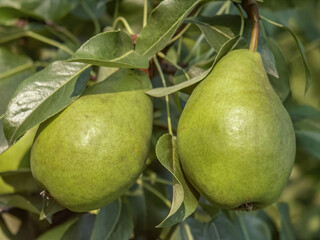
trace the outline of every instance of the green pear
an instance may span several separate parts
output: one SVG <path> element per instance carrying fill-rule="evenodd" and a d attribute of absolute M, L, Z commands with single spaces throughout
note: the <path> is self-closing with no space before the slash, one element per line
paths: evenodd
<path fill-rule="evenodd" d="M 33 175 L 45 188 L 55 200 L 63 206 L 75 212 L 83 212 L 100 208 L 112 202 L 126 192 L 135 182 L 143 169 L 148 153 L 152 130 L 152 113 L 153 109 L 151 99 L 141 90 L 137 90 L 103 93 L 99 93 L 99 84 L 96 93 L 88 92 L 70 105 L 64 110 L 40 125 L 31 153 L 31 167 Z"/>
<path fill-rule="evenodd" d="M 15 144 L 2 153 L 0 155 L 0 172 L 13 171 L 20 169 L 26 169 L 30 167 L 30 155 L 31 147 L 38 127 L 35 127 L 22 136 Z M 24 192 L 24 183 L 21 184 L 15 183 L 15 186 L 10 185 L 0 176 L 0 194 L 8 194 L 16 192 Z"/>
<path fill-rule="evenodd" d="M 290 117 L 270 84 L 259 53 L 243 49 L 231 51 L 218 62 L 212 71 L 196 88 L 188 100 L 179 121 L 177 135 L 178 150 L 184 172 L 194 187 L 216 207 L 227 209 L 247 210 L 264 208 L 277 200 L 287 182 L 293 166 L 295 157 L 295 134 Z"/>

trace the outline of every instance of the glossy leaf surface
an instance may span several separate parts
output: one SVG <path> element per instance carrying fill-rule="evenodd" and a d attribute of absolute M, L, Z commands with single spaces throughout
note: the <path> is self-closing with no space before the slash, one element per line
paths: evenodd
<path fill-rule="evenodd" d="M 82 63 L 70 63 L 59 61 L 51 64 L 46 68 L 25 80 L 18 88 L 10 102 L 7 109 L 4 120 L 4 131 L 9 144 L 10 145 L 14 143 L 14 141 L 28 130 L 52 116 L 70 104 L 82 94 L 88 80 L 90 71 L 90 66 Z"/>
<path fill-rule="evenodd" d="M 128 35 L 123 32 L 119 31 L 111 31 L 98 34 L 90 39 L 79 48 L 73 55 L 69 61 L 88 63 L 89 64 L 108 67 L 129 68 L 147 68 L 149 63 L 148 64 L 148 59 L 144 56 L 140 56 L 133 48 L 133 43 L 131 39 Z"/>

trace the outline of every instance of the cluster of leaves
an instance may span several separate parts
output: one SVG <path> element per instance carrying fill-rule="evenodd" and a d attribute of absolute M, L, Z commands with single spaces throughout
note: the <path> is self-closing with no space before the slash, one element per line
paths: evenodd
<path fill-rule="evenodd" d="M 13 188 L 11 192 L 0 194 L 0 239 L 36 239 L 117 239 L 280 239 L 294 239 L 296 234 L 307 239 L 315 239 L 320 236 L 314 225 L 319 227 L 319 207 L 316 207 L 318 193 L 310 188 L 311 200 L 302 199 L 294 202 L 301 212 L 309 208 L 312 215 L 303 215 L 308 221 L 297 231 L 292 227 L 288 204 L 278 203 L 266 209 L 250 213 L 240 213 L 218 210 L 197 194 L 184 177 L 179 161 L 174 134 L 183 107 L 193 89 L 211 70 L 217 61 L 232 49 L 248 47 L 251 25 L 237 1 L 166 0 L 162 1 L 104 0 L 74 0 L 70 1 L 54 0 L 12 1 L 0 0 L 0 126 L 0 154 L 6 152 L 28 131 L 62 110 L 82 95 L 86 86 L 109 80 L 112 73 L 121 69 L 143 69 L 147 72 L 154 88 L 145 93 L 154 98 L 154 131 L 146 169 L 133 187 L 120 199 L 97 211 L 81 214 L 72 213 L 58 204 L 44 192 L 40 195 L 41 190 L 33 179 L 29 168 L 11 169 L 0 168 L 0 177 Z M 299 150 L 296 163 L 301 164 L 301 160 L 308 159 L 313 170 L 306 165 L 298 169 L 316 179 L 319 171 L 320 113 L 315 107 L 297 105 L 290 87 L 290 70 L 287 59 L 282 52 L 277 39 L 280 34 L 284 34 L 295 42 L 293 52 L 299 52 L 302 62 L 306 94 L 311 82 L 311 76 L 304 48 L 293 31 L 289 28 L 284 13 L 299 5 L 299 1 L 270 1 L 260 4 L 262 21 L 258 50 L 261 54 L 270 81 L 293 119 Z M 310 10 L 314 8 L 314 1 L 304 1 Z M 296 177 L 288 187 L 294 188 L 299 182 Z M 279 11 L 282 15 L 272 14 L 270 9 Z M 4 158 L 0 165 L 8 164 Z M 276 23 L 278 19 L 284 24 Z M 312 216 L 314 220 L 308 225 Z M 308 208 L 308 203 L 314 207 Z"/>

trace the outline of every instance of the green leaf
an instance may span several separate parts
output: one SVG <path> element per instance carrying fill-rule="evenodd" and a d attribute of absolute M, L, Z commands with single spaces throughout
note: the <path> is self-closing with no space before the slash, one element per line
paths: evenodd
<path fill-rule="evenodd" d="M 311 82 L 311 74 L 306 57 L 304 48 L 301 42 L 295 34 L 291 29 L 283 25 L 270 20 L 262 16 L 261 17 L 262 19 L 278 27 L 282 28 L 286 30 L 291 34 L 295 41 L 298 47 L 300 54 L 301 54 L 305 70 L 306 83 L 305 86 L 305 93 L 307 92 L 310 86 Z"/>
<path fill-rule="evenodd" d="M 295 125 L 295 131 L 297 144 L 297 148 L 302 148 L 310 154 L 320 159 L 320 151 L 319 147 L 320 141 L 320 130 L 319 128 L 315 129 L 306 129 L 310 127 L 304 123 L 300 123 Z"/>
<path fill-rule="evenodd" d="M 109 31 L 107 32 L 101 33 L 93 37 L 86 42 L 74 53 L 69 61 L 86 63 L 94 65 L 109 67 L 126 68 L 148 68 L 149 63 L 147 57 L 141 56 L 134 50 L 133 43 L 130 37 L 125 33 L 121 31 Z"/>
<path fill-rule="evenodd" d="M 32 61 L 29 57 L 22 55 L 13 54 L 5 48 L 1 47 L 0 48 L 0 83 L 3 84 L 4 79 L 6 79 L 11 76 L 19 73 L 24 70 L 28 69 L 32 65 Z"/>
<path fill-rule="evenodd" d="M 11 24 L 9 23 L 19 18 L 22 18 L 24 14 L 23 14 L 17 10 L 12 8 L 8 8 L 4 7 L 5 8 L 0 8 L 0 24 Z"/>
<path fill-rule="evenodd" d="M 28 130 L 49 118 L 69 105 L 81 95 L 85 87 L 89 77 L 90 69 L 90 65 L 79 63 L 71 63 L 60 61 L 51 64 L 43 70 L 35 74 L 28 78 L 20 84 L 9 104 L 4 119 L 4 132 L 8 141 L 9 145 L 12 145 L 16 139 L 22 135 Z"/>
<path fill-rule="evenodd" d="M 237 232 L 235 227 L 231 221 L 221 212 L 219 212 L 219 213 L 215 219 L 211 221 L 206 223 L 198 221 L 195 219 L 191 218 L 186 221 L 190 229 L 193 236 L 198 240 L 210 240 L 212 239 L 217 240 L 221 239 L 226 240 L 232 240 L 237 239 L 241 240 L 240 236 Z"/>
<path fill-rule="evenodd" d="M 173 86 L 168 87 L 156 88 L 146 91 L 146 95 L 147 94 L 154 97 L 163 97 L 178 91 L 182 89 L 190 86 L 201 81 L 202 80 L 209 74 L 217 62 L 224 56 L 232 49 L 239 39 L 239 35 L 235 37 L 224 43 L 217 55 L 213 64 L 212 67 L 196 77 L 193 78 L 189 80 Z"/>
<path fill-rule="evenodd" d="M 180 164 L 176 142 L 175 138 L 168 134 L 164 134 L 158 141 L 156 148 L 156 153 L 157 157 L 161 163 L 173 176 L 173 192 L 172 203 L 170 211 L 168 215 L 157 227 L 169 227 L 181 222 L 187 218 L 191 214 L 195 211 L 197 207 L 199 194 L 195 191 L 193 187 L 188 183 L 182 171 Z"/>
<path fill-rule="evenodd" d="M 151 82 L 148 76 L 143 71 L 135 69 L 119 69 L 119 70 L 110 75 L 107 79 L 92 86 L 86 89 L 84 95 L 97 94 L 102 94 L 107 93 L 127 91 L 140 90 L 144 90 L 152 88 Z"/>
<path fill-rule="evenodd" d="M 289 107 L 288 111 L 289 111 L 291 117 L 294 123 L 300 121 L 309 119 L 316 124 L 320 122 L 320 113 L 318 110 L 311 106 L 305 105 L 294 105 L 290 107 Z"/>
<path fill-rule="evenodd" d="M 149 232 L 150 234 L 149 239 L 157 239 L 157 234 L 161 229 L 155 229 L 156 225 L 165 218 L 168 212 L 168 206 L 159 198 L 147 189 L 144 187 L 145 181 L 140 184 L 135 185 L 130 194 L 127 194 L 126 198 L 129 204 L 129 208 L 133 218 L 135 229 L 135 233 L 140 233 Z M 156 182 L 151 185 L 161 193 L 161 194 L 166 195 L 166 190 L 164 185 Z M 148 230 L 153 229 L 153 232 Z"/>
<path fill-rule="evenodd" d="M 44 24 L 39 24 L 31 23 L 23 27 L 9 26 L 4 26 L 0 25 L 0 43 L 4 43 L 10 41 L 15 40 L 19 38 L 25 37 L 29 37 L 41 42 L 54 46 L 60 49 L 61 51 L 57 53 L 59 54 L 56 56 L 61 58 L 59 59 L 63 59 L 73 54 L 73 50 L 61 43 L 52 39 L 45 37 L 45 36 L 38 33 L 36 32 L 47 30 L 51 28 L 47 28 L 46 29 Z M 57 30 L 56 30 L 52 28 L 50 29 L 57 34 Z M 65 37 L 61 39 L 63 39 L 67 41 L 70 41 L 65 39 Z M 62 54 L 62 49 L 65 53 Z M 60 37 L 62 35 L 58 33 Z M 74 46 L 72 43 L 71 46 L 73 45 L 74 48 Z"/>
<path fill-rule="evenodd" d="M 52 216 L 56 213 L 66 208 L 63 207 L 55 201 L 53 197 L 44 195 L 43 198 L 43 206 L 41 211 L 39 220 L 41 220 L 46 219 L 51 225 L 52 221 Z M 45 193 L 46 195 L 46 192 Z"/>
<path fill-rule="evenodd" d="M 0 172 L 0 183 L 1 181 L 1 177 L 3 182 L 0 184 L 6 184 L 12 190 L 7 190 L 9 194 L 10 193 L 26 193 L 30 194 L 39 192 L 40 188 L 39 189 L 39 184 L 35 181 L 31 173 L 30 169 L 21 169 L 13 171 Z M 5 191 L 0 190 L 0 194 L 2 192 L 2 195 Z M 6 163 L 2 162 L 0 164 L 4 164 Z"/>
<path fill-rule="evenodd" d="M 171 94 L 180 90 L 188 87 L 199 82 L 205 78 L 211 71 L 212 67 L 201 74 L 187 81 L 185 81 L 179 84 L 168 87 L 155 88 L 150 90 L 146 91 L 146 95 L 147 94 L 153 97 L 163 97 L 167 95 Z"/>
<path fill-rule="evenodd" d="M 4 115 L 0 117 L 0 154 L 7 150 L 9 146 L 4 133 L 3 128 L 3 119 Z"/>
<path fill-rule="evenodd" d="M 292 240 L 296 239 L 294 233 L 294 229 L 292 225 L 290 220 L 289 209 L 288 205 L 285 203 L 278 203 L 277 206 L 280 213 L 281 219 L 280 239 L 281 240 Z"/>
<path fill-rule="evenodd" d="M 166 46 L 170 39 L 173 35 L 184 19 L 200 1 L 194 0 L 165 0 L 160 3 L 152 12 L 149 18 L 148 17 L 148 22 L 141 32 L 136 42 L 136 51 L 140 54 L 145 56 L 150 57 L 155 53 L 161 50 Z"/>
<path fill-rule="evenodd" d="M 289 108 L 289 112 L 293 120 L 295 132 L 296 136 L 297 148 L 303 148 L 305 151 L 319 159 L 320 159 L 320 150 L 319 146 L 320 144 L 320 112 L 310 106 L 294 106 Z"/>
<path fill-rule="evenodd" d="M 236 15 L 218 15 L 220 16 L 208 17 L 200 16 L 195 18 L 187 19 L 187 21 L 195 24 L 199 27 L 201 31 L 212 48 L 217 52 L 220 50 L 224 43 L 237 35 L 239 31 L 240 27 L 240 23 L 241 21 L 240 16 Z"/>
<path fill-rule="evenodd" d="M 276 78 L 279 78 L 278 72 L 276 67 L 274 55 L 272 51 L 270 50 L 269 45 L 265 42 L 263 40 L 263 43 L 261 47 L 259 45 L 258 50 L 261 54 L 261 55 L 263 62 L 264 67 L 267 73 L 272 76 Z"/>
<path fill-rule="evenodd" d="M 235 222 L 238 232 L 239 239 L 243 239 L 245 240 L 249 239 L 270 240 L 272 239 L 271 231 L 270 230 L 265 222 L 259 218 L 248 214 L 248 213 L 243 212 L 238 215 Z"/>
<path fill-rule="evenodd" d="M 120 217 L 121 211 L 121 202 L 120 200 L 116 200 L 110 204 L 100 210 L 96 218 L 95 224 L 94 225 L 93 232 L 90 239 L 93 240 L 108 239 L 114 230 L 118 221 Z"/>
<path fill-rule="evenodd" d="M 84 0 L 86 4 L 92 13 L 93 13 L 96 18 L 100 18 L 103 17 L 106 11 L 106 3 L 110 2 L 112 0 Z M 74 14 L 78 18 L 86 20 L 91 20 L 91 16 L 86 12 L 80 4 L 76 8 L 72 10 L 72 14 Z"/>
<path fill-rule="evenodd" d="M 212 204 L 199 203 L 199 204 L 204 211 L 208 214 L 210 215 L 210 217 L 214 219 L 216 217 L 219 212 L 219 208 L 217 208 L 211 205 Z"/>
<path fill-rule="evenodd" d="M 60 19 L 70 12 L 76 5 L 78 1 L 76 0 L 71 0 L 67 1 L 61 0 L 22 0 L 24 1 L 18 0 L 2 0 L 0 3 L 0 7 L 11 7 L 22 12 L 23 13 L 33 17 L 42 19 L 55 21 Z"/>
<path fill-rule="evenodd" d="M 269 78 L 272 85 L 282 102 L 287 98 L 290 92 L 289 73 L 287 64 L 283 55 L 282 54 L 280 49 L 276 41 L 272 38 L 267 38 L 267 43 L 273 54 L 276 66 L 276 67 L 279 77 L 277 78 L 274 76 L 269 75 Z"/>
<path fill-rule="evenodd" d="M 54 240 L 61 239 L 61 238 L 63 235 L 70 227 L 72 225 L 79 219 L 77 218 L 73 218 L 59 225 L 54 227 L 48 231 L 47 231 L 39 236 L 37 239 L 38 240 Z"/>
<path fill-rule="evenodd" d="M 120 216 L 118 221 L 111 234 L 106 240 L 114 240 L 112 239 L 121 240 L 125 240 L 130 239 L 131 234 L 132 235 L 134 227 L 133 223 L 132 218 L 130 215 L 127 204 L 126 205 L 123 201 L 122 204 Z"/>
<path fill-rule="evenodd" d="M 79 240 L 86 240 L 90 239 L 90 238 L 93 228 L 96 216 L 92 214 L 87 213 L 83 215 L 82 215 L 80 219 L 78 220 L 68 228 L 68 229 L 63 235 L 60 239 L 63 240 L 70 240 L 74 239 Z"/>
<path fill-rule="evenodd" d="M 177 71 L 174 76 L 173 83 L 176 85 L 186 81 L 188 81 L 188 79 L 192 79 L 202 74 L 205 70 L 204 70 L 201 68 L 191 66 L 187 71 L 187 72 L 180 70 Z M 190 95 L 194 89 L 197 85 L 198 84 L 195 84 L 187 88 L 182 89 L 182 92 Z"/>
<path fill-rule="evenodd" d="M 4 43 L 21 37 L 25 36 L 28 30 L 24 28 L 15 26 L 10 26 L 0 25 L 0 43 Z"/>
<path fill-rule="evenodd" d="M 3 204 L 7 206 L 16 207 L 33 213 L 40 214 L 41 202 L 41 198 L 37 196 L 38 197 L 29 197 L 18 195 L 4 195 L 0 196 L 0 205 Z"/>
<path fill-rule="evenodd" d="M 34 68 L 32 67 L 32 63 L 31 59 L 23 55 L 15 55 L 8 51 L 7 49 L 0 47 L 0 100 L 1 98 L 0 105 L 0 116 L 4 114 L 6 110 L 8 104 L 14 92 L 19 84 L 26 78 L 34 72 Z M 8 144 L 3 131 L 3 118 L 0 118 L 0 154 L 8 148 Z"/>

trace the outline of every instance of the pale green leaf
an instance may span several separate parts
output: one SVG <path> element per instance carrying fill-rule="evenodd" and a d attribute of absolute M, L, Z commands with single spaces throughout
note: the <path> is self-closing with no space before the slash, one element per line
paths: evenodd
<path fill-rule="evenodd" d="M 107 32 L 101 33 L 93 37 L 83 44 L 72 56 L 68 61 L 79 62 L 95 65 L 108 67 L 127 68 L 147 68 L 149 64 L 147 57 L 141 56 L 134 50 L 133 43 L 130 37 L 125 33 L 121 31 L 109 31 Z"/>
<path fill-rule="evenodd" d="M 181 222 L 186 219 L 189 215 L 193 213 L 197 207 L 199 195 L 194 189 L 188 182 L 185 177 L 182 171 L 180 164 L 176 142 L 175 138 L 168 134 L 164 134 L 158 141 L 156 148 L 156 153 L 157 157 L 161 163 L 173 176 L 173 192 L 172 203 L 170 211 L 168 215 L 157 227 L 169 227 Z"/>

